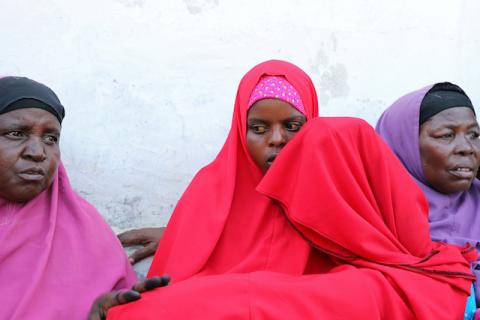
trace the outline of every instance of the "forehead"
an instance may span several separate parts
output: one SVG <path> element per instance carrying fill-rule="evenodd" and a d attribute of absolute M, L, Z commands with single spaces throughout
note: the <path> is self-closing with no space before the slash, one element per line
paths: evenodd
<path fill-rule="evenodd" d="M 450 108 L 442 111 L 430 118 L 426 123 L 430 123 L 430 125 L 437 126 L 443 126 L 449 125 L 447 126 L 455 125 L 459 126 L 464 125 L 469 125 L 476 124 L 476 118 L 474 112 L 470 108 L 466 107 L 453 107 L 455 108 Z"/>
<path fill-rule="evenodd" d="M 36 108 L 24 108 L 11 111 L 0 115 L 0 126 L 10 125 L 35 126 L 43 126 L 60 130 L 61 126 L 58 120 L 54 115 L 47 111 L 42 109 Z"/>
<path fill-rule="evenodd" d="M 252 105 L 248 112 L 247 119 L 256 118 L 254 119 L 272 120 L 288 118 L 293 117 L 304 117 L 304 115 L 291 105 L 284 101 L 277 99 L 263 99 L 258 101 Z"/>

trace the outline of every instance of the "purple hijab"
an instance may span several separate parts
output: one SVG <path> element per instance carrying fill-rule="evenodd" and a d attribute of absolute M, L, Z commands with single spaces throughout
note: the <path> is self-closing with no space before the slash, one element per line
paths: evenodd
<path fill-rule="evenodd" d="M 25 204 L 9 202 L 0 198 L 0 292 L 1 299 L 0 319 L 85 319 L 93 301 L 100 294 L 111 290 L 131 287 L 136 278 L 117 238 L 95 209 L 72 190 L 64 166 L 60 164 L 55 179 L 50 187 Z"/>
<path fill-rule="evenodd" d="M 464 246 L 467 242 L 479 248 L 480 236 L 480 216 L 479 212 L 480 206 L 480 182 L 476 178 L 469 190 L 452 194 L 442 194 L 427 185 L 423 172 L 419 147 L 419 122 L 420 106 L 423 98 L 432 87 L 431 85 L 410 93 L 400 98 L 389 107 L 382 115 L 378 121 L 376 129 L 394 152 L 424 192 L 429 202 L 429 221 L 432 240 L 457 244 Z M 475 286 L 478 301 L 480 296 L 480 286 L 478 280 Z M 476 275 L 480 280 L 480 270 L 475 270 Z"/>

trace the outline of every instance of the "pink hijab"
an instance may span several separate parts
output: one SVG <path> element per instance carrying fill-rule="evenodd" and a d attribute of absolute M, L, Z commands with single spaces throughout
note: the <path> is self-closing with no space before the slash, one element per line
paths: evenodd
<path fill-rule="evenodd" d="M 60 164 L 55 178 L 50 188 L 44 191 L 26 204 L 12 203 L 0 198 L 0 288 L 1 304 L 0 319 L 86 319 L 88 311 L 94 299 L 100 294 L 110 290 L 130 287 L 135 282 L 136 278 L 117 238 L 96 210 L 72 190 L 64 166 Z"/>

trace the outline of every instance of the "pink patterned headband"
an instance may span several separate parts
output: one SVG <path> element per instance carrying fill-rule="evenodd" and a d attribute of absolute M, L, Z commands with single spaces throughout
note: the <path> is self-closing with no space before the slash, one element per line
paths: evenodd
<path fill-rule="evenodd" d="M 295 108 L 300 112 L 305 115 L 306 114 L 304 106 L 300 96 L 298 92 L 284 77 L 280 76 L 263 76 L 253 90 L 248 103 L 248 109 L 256 102 L 262 99 L 278 99 L 287 102 Z"/>

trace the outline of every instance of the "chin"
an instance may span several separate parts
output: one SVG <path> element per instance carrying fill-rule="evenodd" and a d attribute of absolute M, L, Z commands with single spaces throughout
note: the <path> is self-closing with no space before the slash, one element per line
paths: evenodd
<path fill-rule="evenodd" d="M 469 180 L 471 181 L 459 181 L 450 185 L 448 189 L 450 191 L 447 193 L 453 193 L 462 192 L 468 190 L 471 186 L 473 182 L 473 180 Z"/>
<path fill-rule="evenodd" d="M 39 193 L 35 193 L 33 194 L 27 194 L 20 197 L 18 197 L 14 200 L 12 201 L 19 203 L 26 203 L 30 201 L 36 197 Z"/>
<path fill-rule="evenodd" d="M 28 202 L 33 199 L 41 193 L 44 189 L 42 188 L 29 188 L 21 191 L 16 194 L 15 195 L 12 199 L 8 199 L 11 201 L 20 203 L 24 203 Z"/>

